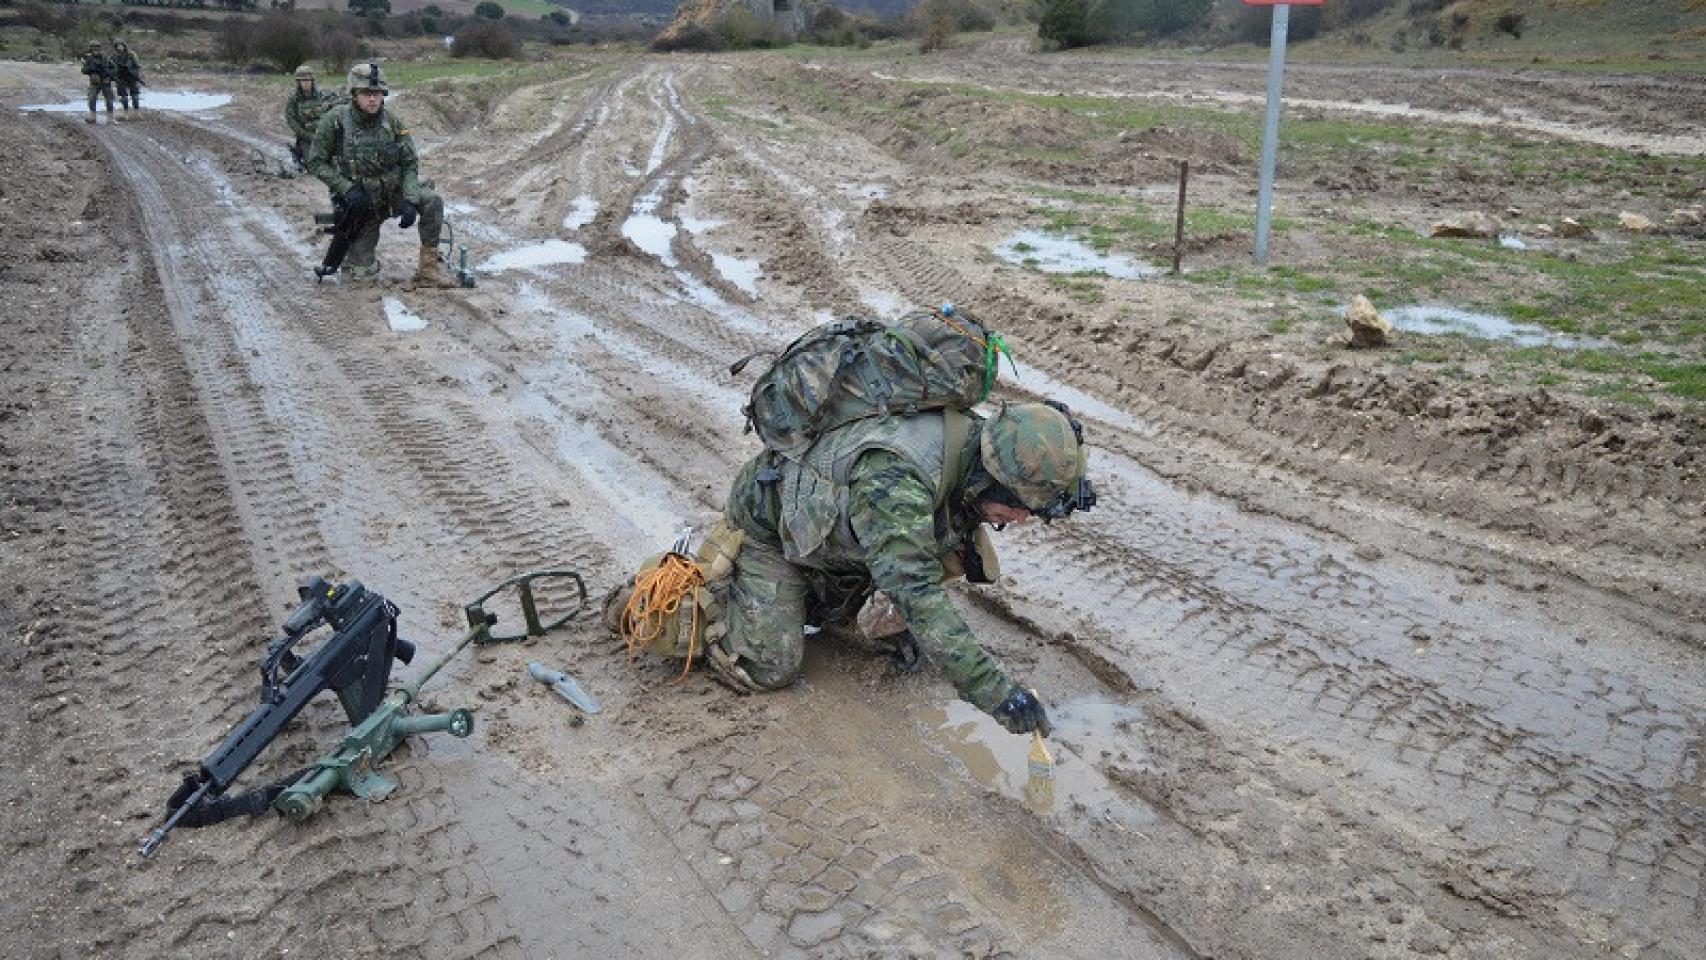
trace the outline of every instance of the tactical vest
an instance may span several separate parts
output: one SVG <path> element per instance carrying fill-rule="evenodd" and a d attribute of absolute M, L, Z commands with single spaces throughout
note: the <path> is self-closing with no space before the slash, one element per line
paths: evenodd
<path fill-rule="evenodd" d="M 351 104 L 344 106 L 339 121 L 341 141 L 337 165 L 343 176 L 363 184 L 371 193 L 388 194 L 400 188 L 402 183 L 404 151 L 401 141 L 403 129 L 400 121 L 388 111 L 384 111 L 376 122 L 364 122 L 356 116 L 357 108 Z"/>
<path fill-rule="evenodd" d="M 951 411 L 857 421 L 825 434 L 798 460 L 780 460 L 780 522 L 778 531 L 786 560 L 814 567 L 861 566 L 866 555 L 849 525 L 850 473 L 860 455 L 877 449 L 894 453 L 933 483 L 932 497 L 938 539 L 959 540 L 947 525 L 943 510 L 968 473 L 973 455 L 966 450 L 971 424 L 965 413 Z M 959 543 L 942 543 L 945 550 L 957 549 Z"/>
<path fill-rule="evenodd" d="M 314 93 L 304 96 L 299 89 L 293 92 L 289 107 L 291 114 L 303 127 L 305 136 L 311 136 L 314 128 L 322 115 L 340 104 L 338 97 L 315 88 Z"/>
<path fill-rule="evenodd" d="M 83 63 L 82 72 L 87 75 L 91 84 L 107 84 L 112 82 L 113 66 L 104 54 L 86 55 Z"/>

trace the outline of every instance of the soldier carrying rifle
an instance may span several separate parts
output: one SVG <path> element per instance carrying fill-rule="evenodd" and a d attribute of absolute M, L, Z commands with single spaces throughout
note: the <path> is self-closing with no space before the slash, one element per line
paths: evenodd
<path fill-rule="evenodd" d="M 349 71 L 347 85 L 352 102 L 321 117 L 315 129 L 308 160 L 309 171 L 327 185 L 337 200 L 338 218 L 332 252 L 317 273 L 328 275 L 347 257 L 346 273 L 354 279 L 371 279 L 380 273 L 376 252 L 381 224 L 394 215 L 405 230 L 419 221 L 420 250 L 414 282 L 417 286 L 454 287 L 458 284 L 438 259 L 437 251 L 443 226 L 443 199 L 418 180 L 418 157 L 407 127 L 384 103 L 388 88 L 377 63 L 358 63 Z"/>
<path fill-rule="evenodd" d="M 110 123 L 113 118 L 114 89 L 113 84 L 115 72 L 113 64 L 104 54 L 102 44 L 98 41 L 90 41 L 80 70 L 88 79 L 88 114 L 85 122 L 94 125 L 97 121 L 96 105 L 97 98 L 104 95 L 107 116 Z"/>
<path fill-rule="evenodd" d="M 139 88 L 143 83 L 140 64 L 136 56 L 122 40 L 114 43 L 115 52 L 111 60 L 120 102 L 127 114 L 134 109 L 136 118 L 140 118 L 140 99 Z"/>

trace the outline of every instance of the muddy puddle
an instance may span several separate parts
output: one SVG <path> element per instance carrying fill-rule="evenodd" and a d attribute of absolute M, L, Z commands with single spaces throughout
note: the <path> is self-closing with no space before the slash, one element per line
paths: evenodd
<path fill-rule="evenodd" d="M 1160 268 L 1123 255 L 1099 252 L 1080 240 L 1036 230 L 1025 230 L 1014 234 L 992 248 L 998 257 L 1010 263 L 1056 274 L 1099 274 L 1118 279 L 1140 279 L 1161 273 Z"/>
<path fill-rule="evenodd" d="M 426 321 L 396 298 L 386 297 L 383 301 L 383 309 L 388 327 L 395 332 L 413 332 L 423 330 L 427 327 Z"/>
<path fill-rule="evenodd" d="M 1143 764 L 1146 750 L 1141 741 L 1143 713 L 1133 706 L 1095 701 L 1066 702 L 1051 710 L 1054 732 L 1044 741 L 1053 760 L 1052 781 L 1032 775 L 1033 737 L 1012 735 L 982 711 L 960 700 L 919 707 L 914 716 L 928 747 L 964 777 L 988 790 L 1019 801 L 1040 815 L 1065 814 L 1088 816 L 1138 831 L 1155 820 L 1154 813 L 1127 800 L 1095 766 L 1095 759 L 1112 759 L 1124 764 Z"/>
<path fill-rule="evenodd" d="M 595 198 L 584 194 L 575 197 L 563 219 L 562 224 L 565 229 L 573 231 L 586 226 L 595 219 L 598 209 L 598 204 Z"/>
<path fill-rule="evenodd" d="M 665 185 L 660 183 L 658 187 L 637 199 L 632 206 L 629 217 L 623 223 L 620 233 L 644 252 L 658 258 L 667 266 L 674 267 L 676 262 L 671 246 L 678 231 L 676 224 L 663 220 L 657 213 Z"/>
<path fill-rule="evenodd" d="M 1569 336 L 1535 325 L 1514 322 L 1502 316 L 1435 305 L 1407 305 L 1383 311 L 1383 315 L 1397 330 L 1426 335 L 1460 335 L 1483 339 L 1504 341 L 1524 346 L 1547 346 L 1565 349 L 1576 349 L 1607 346 L 1606 341 L 1590 338 Z"/>
<path fill-rule="evenodd" d="M 577 242 L 554 239 L 527 244 L 495 254 L 481 263 L 480 268 L 483 272 L 494 273 L 522 269 L 533 269 L 566 264 L 571 265 L 584 263 L 587 256 L 586 248 Z"/>
<path fill-rule="evenodd" d="M 151 89 L 141 97 L 143 109 L 178 112 L 191 112 L 215 109 L 229 104 L 233 99 L 230 94 L 188 91 L 158 92 Z M 20 110 L 38 112 L 79 113 L 88 111 L 87 99 L 78 99 L 56 104 L 35 104 L 19 106 Z"/>

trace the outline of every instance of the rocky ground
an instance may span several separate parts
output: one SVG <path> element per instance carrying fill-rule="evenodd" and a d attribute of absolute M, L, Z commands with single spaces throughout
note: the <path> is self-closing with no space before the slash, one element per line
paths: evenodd
<path fill-rule="evenodd" d="M 1611 226 L 1625 207 L 1655 218 L 1699 201 L 1700 79 L 1316 67 L 1293 70 L 1297 142 L 1283 157 L 1275 271 L 1248 266 L 1253 66 L 1151 63 L 1120 55 L 1042 58 L 1007 39 L 947 56 L 580 58 L 485 76 L 405 84 L 396 98 L 481 278 L 475 290 L 410 290 L 414 238 L 387 228 L 380 284 L 312 283 L 319 184 L 280 176 L 282 82 L 184 74 L 153 83 L 235 95 L 229 106 L 110 125 L 12 107 L 72 98 L 74 66 L 0 63 L 0 300 L 8 321 L 0 365 L 0 637 L 5 856 L 0 937 L 6 956 L 830 957 L 1687 958 L 1706 953 L 1706 740 L 1699 412 L 1660 375 L 1700 361 L 1684 280 L 1702 271 L 1698 243 L 1683 233 L 1628 237 Z M 905 677 L 859 646 L 819 639 L 798 687 L 756 700 L 625 654 L 590 616 L 537 643 L 470 654 L 427 687 L 426 707 L 474 709 L 472 738 L 420 737 L 389 764 L 400 790 L 380 805 L 339 796 L 304 826 L 267 819 L 178 832 L 152 861 L 134 852 L 178 779 L 252 706 L 258 653 L 309 574 L 359 579 L 399 604 L 403 633 L 432 654 L 459 636 L 460 603 L 522 568 L 569 565 L 600 594 L 689 520 L 718 510 L 735 468 L 752 453 L 730 360 L 784 343 L 819 317 L 951 300 L 1008 333 L 1022 366 L 1004 396 L 1064 398 L 1085 417 L 1102 504 L 1069 522 L 1002 533 L 1003 584 L 957 594 L 985 644 L 1055 705 L 1058 802 L 1044 810 L 1024 803 L 1025 744 L 967 709 L 933 670 Z M 1559 333 L 1580 310 L 1602 313 L 1595 357 L 1407 333 L 1385 351 L 1346 350 L 1341 301 L 1362 291 L 1393 307 L 1413 293 L 1465 307 L 1534 302 Z M 1182 277 L 1065 275 L 995 253 L 1022 229 L 1112 240 L 1105 252 L 1166 261 L 1177 159 L 1191 159 L 1193 225 Z M 255 783 L 313 760 L 343 728 L 331 698 L 312 707 L 248 778 Z M 1424 238 L 1431 221 L 1473 208 L 1516 223 L 1538 256 Z M 585 722 L 524 673 L 533 658 L 571 672 L 604 704 Z M 1590 304 L 1563 263 L 1652 278 L 1641 301 L 1599 272 Z M 1531 227 L 1579 214 L 1601 239 L 1547 246 Z"/>

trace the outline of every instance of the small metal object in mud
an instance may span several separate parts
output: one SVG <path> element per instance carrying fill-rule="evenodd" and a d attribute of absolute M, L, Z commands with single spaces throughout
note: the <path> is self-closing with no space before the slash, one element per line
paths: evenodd
<path fill-rule="evenodd" d="M 528 672 L 538 681 L 549 684 L 555 691 L 571 704 L 588 715 L 595 715 L 602 711 L 601 705 L 584 690 L 574 679 L 559 671 L 552 670 L 535 661 L 528 664 Z"/>

